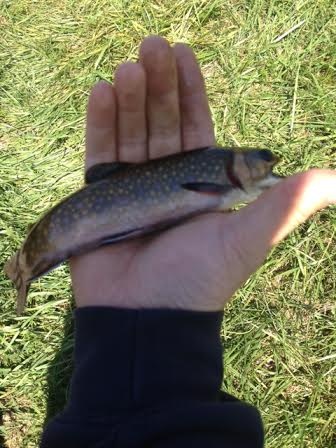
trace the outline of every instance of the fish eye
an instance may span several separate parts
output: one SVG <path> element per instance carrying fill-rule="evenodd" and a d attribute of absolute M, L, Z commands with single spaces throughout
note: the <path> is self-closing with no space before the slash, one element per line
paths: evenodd
<path fill-rule="evenodd" d="M 267 149 L 261 149 L 263 150 L 259 150 L 258 153 L 259 158 L 267 162 L 273 162 L 275 158 L 271 151 Z"/>

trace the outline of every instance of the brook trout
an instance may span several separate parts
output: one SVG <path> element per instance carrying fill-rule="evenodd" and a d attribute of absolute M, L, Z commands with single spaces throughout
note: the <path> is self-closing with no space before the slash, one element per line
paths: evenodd
<path fill-rule="evenodd" d="M 262 191 L 277 183 L 281 178 L 271 172 L 278 160 L 269 150 L 247 149 L 243 151 L 230 148 L 220 148 L 210 147 L 176 154 L 138 164 L 124 163 L 120 162 L 99 164 L 89 169 L 86 175 L 86 186 L 63 200 L 47 212 L 30 230 L 21 247 L 5 265 L 5 272 L 13 282 L 17 290 L 17 313 L 21 315 L 25 306 L 30 283 L 45 274 L 73 256 L 81 254 L 103 246 L 141 236 L 170 227 L 198 214 L 218 210 L 228 210 L 237 204 L 250 202 L 258 197 Z"/>

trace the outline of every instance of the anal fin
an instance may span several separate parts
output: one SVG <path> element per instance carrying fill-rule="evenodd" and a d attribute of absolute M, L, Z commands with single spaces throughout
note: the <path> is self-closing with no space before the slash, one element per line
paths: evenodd
<path fill-rule="evenodd" d="M 145 229 L 143 228 L 136 228 L 134 229 L 130 229 L 132 230 L 122 232 L 107 236 L 103 238 L 99 241 L 99 247 L 111 244 L 140 236 L 146 233 Z"/>

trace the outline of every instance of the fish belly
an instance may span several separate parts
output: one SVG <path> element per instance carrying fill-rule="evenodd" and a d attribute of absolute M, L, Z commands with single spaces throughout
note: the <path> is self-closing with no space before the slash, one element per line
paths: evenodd
<path fill-rule="evenodd" d="M 53 230 L 49 232 L 42 245 L 45 249 L 41 251 L 37 251 L 35 256 L 27 263 L 30 257 L 26 256 L 25 271 L 30 271 L 29 281 L 34 280 L 73 256 L 83 254 L 102 246 L 130 239 L 169 227 L 195 215 L 219 208 L 222 197 L 214 195 L 205 195 L 180 189 L 181 191 L 169 197 L 164 201 L 150 200 L 146 199 L 145 203 L 138 202 L 131 207 L 126 205 L 100 213 L 93 213 L 73 222 L 66 231 L 61 232 Z M 28 244 L 22 252 L 27 255 Z M 29 269 L 26 264 L 30 265 Z"/>

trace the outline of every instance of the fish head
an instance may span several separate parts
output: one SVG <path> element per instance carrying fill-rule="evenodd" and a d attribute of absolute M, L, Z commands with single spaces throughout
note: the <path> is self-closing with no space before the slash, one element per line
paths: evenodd
<path fill-rule="evenodd" d="M 281 176 L 277 175 L 272 172 L 273 167 L 278 163 L 279 158 L 270 151 L 266 149 L 250 149 L 252 150 L 236 153 L 232 166 L 232 175 L 245 191 L 255 190 L 260 192 L 278 183 L 282 178 Z"/>
<path fill-rule="evenodd" d="M 251 180 L 256 181 L 263 179 L 269 175 L 272 171 L 273 167 L 279 162 L 279 158 L 273 154 L 270 150 L 264 149 L 258 150 L 252 150 L 244 153 L 245 162 L 249 170 Z"/>

